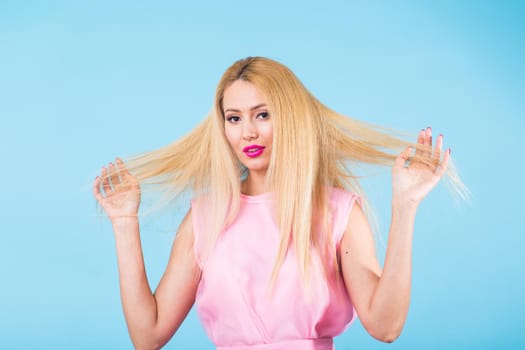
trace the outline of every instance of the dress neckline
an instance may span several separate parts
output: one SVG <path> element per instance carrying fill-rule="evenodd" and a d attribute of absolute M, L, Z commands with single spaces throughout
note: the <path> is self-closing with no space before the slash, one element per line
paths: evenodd
<path fill-rule="evenodd" d="M 240 196 L 241 200 L 245 202 L 247 202 L 254 203 L 267 201 L 273 198 L 273 192 L 266 192 L 261 194 L 255 195 L 249 195 L 241 193 Z"/>

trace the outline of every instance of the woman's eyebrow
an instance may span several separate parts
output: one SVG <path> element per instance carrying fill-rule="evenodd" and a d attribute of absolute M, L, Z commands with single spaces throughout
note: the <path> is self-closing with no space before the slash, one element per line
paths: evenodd
<path fill-rule="evenodd" d="M 264 103 L 260 104 L 250 108 L 251 111 L 264 107 L 266 107 L 266 105 L 267 104 Z M 224 113 L 229 112 L 235 112 L 240 113 L 241 111 L 237 109 L 229 108 L 225 110 L 224 109 Z"/>

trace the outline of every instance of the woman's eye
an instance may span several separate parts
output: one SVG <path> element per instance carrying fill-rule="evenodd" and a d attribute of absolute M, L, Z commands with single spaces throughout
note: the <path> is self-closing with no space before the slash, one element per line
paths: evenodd
<path fill-rule="evenodd" d="M 269 117 L 269 114 L 266 112 L 261 112 L 263 113 L 259 113 L 257 116 L 257 118 L 261 119 L 265 119 Z"/>
<path fill-rule="evenodd" d="M 230 123 L 235 123 L 239 121 L 240 119 L 240 117 L 236 116 L 229 116 L 231 117 L 227 117 L 227 121 L 232 122 Z"/>

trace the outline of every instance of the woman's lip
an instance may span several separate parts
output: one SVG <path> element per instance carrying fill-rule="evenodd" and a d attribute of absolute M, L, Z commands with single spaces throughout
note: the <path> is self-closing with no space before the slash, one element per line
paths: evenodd
<path fill-rule="evenodd" d="M 263 149 L 266 147 L 258 145 L 254 144 L 255 145 L 250 145 L 243 148 L 243 152 L 248 152 L 253 149 Z"/>
<path fill-rule="evenodd" d="M 264 151 L 265 147 L 263 146 L 255 145 L 251 145 L 243 148 L 243 151 L 248 157 L 253 158 L 260 156 Z"/>
<path fill-rule="evenodd" d="M 253 158 L 260 156 L 264 151 L 264 150 L 265 149 L 261 148 L 256 151 L 250 152 L 244 152 L 248 157 Z"/>

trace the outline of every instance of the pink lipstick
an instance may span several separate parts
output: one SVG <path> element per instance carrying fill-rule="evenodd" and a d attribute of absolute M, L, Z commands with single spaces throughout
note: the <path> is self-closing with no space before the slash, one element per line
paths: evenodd
<path fill-rule="evenodd" d="M 260 156 L 264 151 L 265 147 L 264 146 L 256 145 L 250 145 L 243 148 L 243 151 L 248 157 L 253 158 Z"/>

